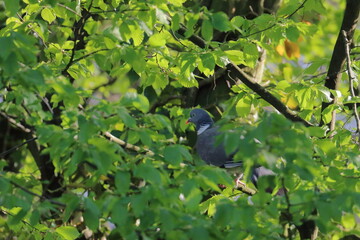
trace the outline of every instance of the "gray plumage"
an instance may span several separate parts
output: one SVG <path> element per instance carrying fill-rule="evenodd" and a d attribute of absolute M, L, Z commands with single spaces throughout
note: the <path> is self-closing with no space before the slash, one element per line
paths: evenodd
<path fill-rule="evenodd" d="M 255 184 L 253 185 L 257 186 L 258 179 L 262 176 L 268 176 L 275 175 L 275 173 L 273 171 L 262 166 L 261 166 L 254 168 L 252 172 L 251 181 Z"/>
<path fill-rule="evenodd" d="M 190 113 L 190 117 L 187 122 L 191 122 L 195 124 L 197 133 L 197 139 L 195 147 L 199 156 L 203 160 L 208 164 L 220 167 L 230 168 L 242 166 L 242 162 L 233 162 L 233 154 L 226 154 L 224 146 L 222 143 L 216 145 L 216 137 L 221 134 L 218 127 L 214 126 L 214 122 L 210 116 L 205 110 L 201 109 L 193 109 Z"/>
<path fill-rule="evenodd" d="M 203 161 L 210 165 L 227 168 L 231 168 L 242 167 L 242 162 L 234 162 L 233 159 L 234 153 L 230 154 L 226 154 L 225 149 L 223 143 L 216 145 L 216 136 L 220 135 L 219 127 L 215 126 L 213 121 L 210 116 L 205 110 L 201 109 L 193 109 L 190 113 L 190 117 L 187 122 L 187 123 L 191 122 L 195 124 L 197 133 L 197 140 L 195 146 L 198 154 Z M 261 166 L 260 166 L 253 169 L 251 179 L 256 187 L 258 180 L 260 176 L 274 175 L 274 172 Z"/>
<path fill-rule="evenodd" d="M 233 162 L 233 155 L 227 155 L 224 148 L 223 144 L 216 145 L 216 137 L 221 133 L 218 131 L 218 127 L 211 127 L 206 130 L 200 134 L 199 134 L 196 142 L 196 146 L 197 152 L 201 159 L 205 161 L 208 165 L 214 165 L 219 167 L 223 167 L 227 168 L 241 166 L 242 164 L 238 162 L 237 163 Z"/>

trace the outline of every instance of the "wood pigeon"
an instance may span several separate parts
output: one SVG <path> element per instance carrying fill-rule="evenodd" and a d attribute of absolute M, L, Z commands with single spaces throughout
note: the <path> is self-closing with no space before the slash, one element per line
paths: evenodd
<path fill-rule="evenodd" d="M 201 109 L 193 109 L 190 113 L 190 117 L 186 123 L 194 123 L 196 127 L 197 135 L 197 139 L 195 147 L 200 158 L 208 164 L 228 169 L 231 171 L 231 169 L 242 167 L 242 162 L 234 162 L 233 157 L 235 153 L 230 154 L 226 154 L 225 149 L 223 144 L 216 145 L 216 136 L 220 135 L 219 127 L 214 126 L 214 122 L 210 116 L 205 110 Z M 253 169 L 251 179 L 255 186 L 257 186 L 258 179 L 263 176 L 275 175 L 274 172 L 261 166 L 260 166 Z M 241 175 L 236 180 L 236 184 L 246 185 L 240 181 Z"/>

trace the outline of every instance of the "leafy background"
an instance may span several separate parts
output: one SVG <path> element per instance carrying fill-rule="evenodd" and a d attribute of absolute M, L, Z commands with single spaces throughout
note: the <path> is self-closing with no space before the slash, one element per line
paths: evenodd
<path fill-rule="evenodd" d="M 329 88 L 326 81 L 332 77 L 330 59 L 345 57 L 345 50 L 340 54 L 334 49 L 343 19 L 358 16 L 360 7 L 356 0 L 340 1 L 304 0 L 264 1 L 263 5 L 257 5 L 257 1 L 201 1 L 169 0 L 132 1 L 112 0 L 66 1 L 0 0 L 0 171 L 0 234 L 7 239 L 209 239 L 304 239 L 317 237 L 321 239 L 357 239 L 359 235 L 359 144 L 356 123 L 359 61 L 357 54 L 358 33 L 348 35 L 351 42 L 351 82 L 343 60 L 336 88 Z M 247 193 L 233 188 L 233 178 L 222 169 L 204 165 L 193 149 L 196 136 L 193 127 L 185 124 L 191 107 L 200 106 L 210 111 L 225 131 L 221 137 L 228 152 L 240 149 L 234 158 L 244 161 L 245 182 L 253 189 L 248 177 L 252 165 L 262 164 L 277 173 L 277 177 L 261 183 L 256 194 L 249 199 Z M 286 194 L 280 197 L 275 194 L 279 188 L 287 188 Z M 276 187 L 272 195 L 264 191 L 269 184 Z M 272 106 L 279 106 L 287 111 L 275 112 Z M 350 82 L 354 85 L 355 95 L 348 91 Z M 354 11 L 350 13 L 344 10 L 346 4 Z M 224 190 L 218 184 L 228 186 Z"/>

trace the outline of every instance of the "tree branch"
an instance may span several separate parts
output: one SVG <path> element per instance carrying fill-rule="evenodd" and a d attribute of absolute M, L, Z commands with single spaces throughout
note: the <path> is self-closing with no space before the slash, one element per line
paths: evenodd
<path fill-rule="evenodd" d="M 345 31 L 343 30 L 341 31 L 343 36 L 345 45 L 345 49 L 347 64 L 347 70 L 349 78 L 349 89 L 352 97 L 356 97 L 354 89 L 354 85 L 353 83 L 355 78 L 353 75 L 353 71 L 351 67 L 350 50 L 350 46 L 351 42 L 348 39 Z M 357 127 L 357 133 L 360 134 L 360 121 L 359 114 L 357 108 L 357 104 L 356 101 L 353 105 L 355 118 L 356 119 Z"/>
<path fill-rule="evenodd" d="M 32 130 L 26 127 L 20 123 L 16 122 L 16 120 L 6 114 L 7 113 L 0 112 L 0 115 L 7 119 L 7 121 L 19 129 L 26 133 L 31 133 L 32 131 Z"/>
<path fill-rule="evenodd" d="M 125 148 L 138 152 L 145 151 L 147 155 L 152 156 L 154 155 L 154 152 L 148 149 L 144 148 L 143 149 L 137 146 L 126 142 L 116 137 L 109 132 L 105 132 L 104 135 L 109 138 L 109 140 L 114 142 L 124 147 Z"/>
<path fill-rule="evenodd" d="M 6 178 L 2 175 L 0 175 L 3 179 L 7 181 L 14 186 L 20 189 L 29 194 L 37 197 L 41 199 L 62 207 L 66 207 L 66 204 L 50 199 L 46 197 L 33 192 L 24 187 L 17 183 L 11 180 Z"/>
<path fill-rule="evenodd" d="M 46 231 L 39 230 L 38 228 L 32 225 L 28 222 L 22 219 L 21 222 L 22 222 L 26 225 L 30 226 L 33 230 L 34 229 L 39 232 L 43 234 L 46 234 Z M 2 210 L 0 205 L 0 210 L 4 215 L 8 215 L 13 217 L 14 215 L 7 211 L 3 209 Z"/>
<path fill-rule="evenodd" d="M 245 85 L 251 89 L 261 97 L 275 108 L 288 119 L 295 122 L 300 122 L 307 126 L 312 126 L 311 123 L 303 119 L 290 110 L 289 108 L 273 95 L 263 87 L 259 84 L 255 82 L 252 77 L 245 73 L 242 69 L 232 62 L 230 62 L 229 66 L 231 66 L 242 76 L 241 80 Z M 202 48 L 206 47 L 206 42 L 200 37 L 196 35 L 193 35 L 188 39 L 198 46 Z M 178 33 L 183 34 L 186 32 L 186 28 L 183 25 L 178 31 Z M 209 49 L 214 49 L 214 48 L 208 45 Z M 303 1 L 306 2 L 307 0 Z"/>
<path fill-rule="evenodd" d="M 246 36 L 242 36 L 239 38 L 247 38 L 254 35 L 264 32 L 276 26 L 278 24 L 276 23 L 273 24 L 263 29 L 247 35 Z M 287 16 L 282 18 L 287 19 L 288 19 L 292 17 L 295 14 L 302 8 L 303 8 L 305 4 L 307 1 L 308 0 L 304 0 L 302 4 L 293 12 Z"/>
<path fill-rule="evenodd" d="M 257 191 L 253 189 L 248 187 L 241 184 L 239 184 L 234 188 L 238 190 L 239 190 L 244 193 L 251 196 L 255 195 L 257 192 Z"/>
<path fill-rule="evenodd" d="M 1 153 L 0 154 L 0 158 L 2 158 L 12 152 L 17 150 L 22 146 L 37 139 L 37 137 L 32 137 L 34 138 L 29 139 L 24 142 L 13 147 Z"/>
<path fill-rule="evenodd" d="M 231 62 L 230 64 L 242 75 L 242 79 L 238 79 L 241 81 L 248 87 L 259 95 L 259 96 L 270 104 L 287 118 L 292 121 L 295 122 L 300 122 L 304 124 L 306 126 L 312 126 L 312 124 L 295 114 L 285 105 L 277 98 L 261 85 L 254 82 L 253 78 L 247 74 L 239 67 L 235 64 Z"/>
<path fill-rule="evenodd" d="M 345 62 L 346 58 L 346 51 L 345 47 L 346 45 L 345 40 L 341 31 L 345 31 L 348 40 L 351 45 L 353 39 L 353 35 L 357 25 L 359 16 L 360 6 L 360 0 L 347 0 L 347 2 L 341 27 L 333 52 L 328 71 L 327 76 L 325 80 L 325 86 L 331 90 L 337 90 L 338 88 L 341 77 L 341 72 Z M 333 101 L 329 103 L 323 102 L 322 105 L 322 112 L 329 106 L 336 103 L 336 97 L 332 95 Z M 336 112 L 337 111 L 333 111 L 332 119 L 330 125 L 330 131 L 335 130 Z M 323 125 L 324 123 L 323 117 L 321 117 L 320 125 Z"/>

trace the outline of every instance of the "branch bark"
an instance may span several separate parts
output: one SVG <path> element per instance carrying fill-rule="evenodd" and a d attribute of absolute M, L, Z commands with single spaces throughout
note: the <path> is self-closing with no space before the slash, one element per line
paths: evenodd
<path fill-rule="evenodd" d="M 240 75 L 242 77 L 238 80 L 240 80 L 248 87 L 255 92 L 262 98 L 270 104 L 288 119 L 294 122 L 300 122 L 304 124 L 306 126 L 311 126 L 313 125 L 309 122 L 303 119 L 294 113 L 284 104 L 277 98 L 261 85 L 256 83 L 252 78 L 252 77 L 247 74 L 239 67 L 235 64 L 234 63 L 230 63 L 237 71 Z"/>
<path fill-rule="evenodd" d="M 360 0 L 347 0 L 346 6 L 342 23 L 335 46 L 334 47 L 333 54 L 330 63 L 327 75 L 325 82 L 325 87 L 331 90 L 337 90 L 338 88 L 341 77 L 341 72 L 344 66 L 346 58 L 346 51 L 345 47 L 346 45 L 345 40 L 341 31 L 345 31 L 349 43 L 352 43 L 353 39 L 353 35 L 357 25 L 359 16 L 360 6 Z M 336 104 L 336 97 L 332 95 L 333 101 L 329 103 L 322 103 L 322 112 L 328 107 L 333 104 Z M 333 111 L 332 119 L 330 125 L 330 131 L 335 130 L 336 113 L 337 112 Z M 323 118 L 322 117 L 320 125 L 325 125 Z"/>
<path fill-rule="evenodd" d="M 353 71 L 351 67 L 350 48 L 350 46 L 351 42 L 349 41 L 345 31 L 343 30 L 342 29 L 342 33 L 344 40 L 345 44 L 347 68 L 347 70 L 349 78 L 349 90 L 352 97 L 355 97 L 356 95 L 354 89 L 354 85 L 353 83 L 355 78 L 353 75 Z M 360 121 L 359 114 L 357 108 L 357 104 L 356 101 L 353 105 L 354 114 L 357 125 L 357 132 L 359 135 L 360 131 Z"/>
<path fill-rule="evenodd" d="M 307 126 L 312 126 L 311 123 L 303 119 L 294 113 L 284 104 L 272 94 L 259 84 L 254 81 L 252 77 L 245 73 L 240 67 L 235 64 L 231 62 L 227 67 L 229 69 L 229 65 L 234 68 L 241 76 L 241 81 L 261 97 L 275 108 L 288 119 L 295 122 L 300 122 Z M 198 46 L 203 48 L 207 45 L 204 40 L 197 35 L 193 35 L 188 39 Z M 182 26 L 178 32 L 179 33 L 185 33 L 186 29 Z M 209 47 L 210 49 L 214 49 L 210 46 Z"/>

